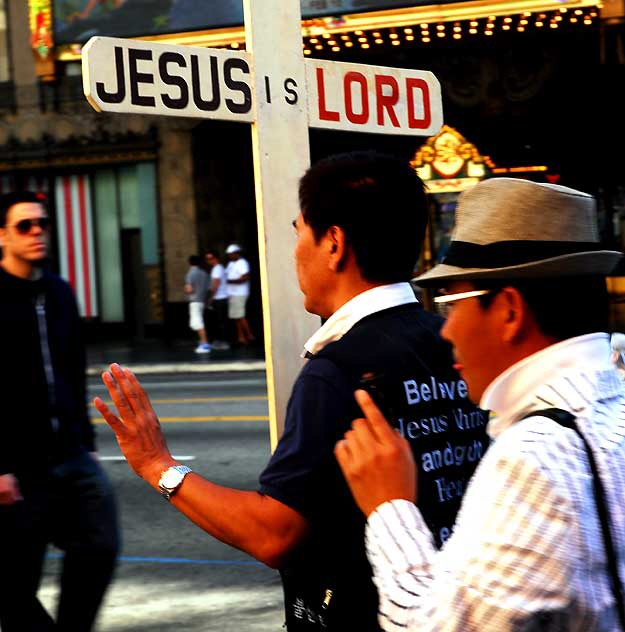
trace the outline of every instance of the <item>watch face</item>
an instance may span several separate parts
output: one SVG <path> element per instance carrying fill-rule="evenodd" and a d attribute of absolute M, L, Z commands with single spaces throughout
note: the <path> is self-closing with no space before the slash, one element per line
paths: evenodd
<path fill-rule="evenodd" d="M 161 485 L 167 488 L 172 488 L 176 487 L 179 483 L 182 477 L 181 473 L 175 470 L 167 470 L 163 475 L 161 479 Z"/>

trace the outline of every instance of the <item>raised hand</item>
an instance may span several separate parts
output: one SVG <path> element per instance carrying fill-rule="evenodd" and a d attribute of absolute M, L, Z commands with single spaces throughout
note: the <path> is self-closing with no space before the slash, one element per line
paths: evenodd
<path fill-rule="evenodd" d="M 120 417 L 115 415 L 99 397 L 94 398 L 94 405 L 115 433 L 119 445 L 129 464 L 136 474 L 151 484 L 156 486 L 161 473 L 170 466 L 176 464 L 170 453 L 161 430 L 160 424 L 147 395 L 132 371 L 117 364 L 112 364 L 109 371 L 101 375 Z"/>
<path fill-rule="evenodd" d="M 380 505 L 390 500 L 401 499 L 416 501 L 416 468 L 409 443 L 395 430 L 390 426 L 367 392 L 359 389 L 356 393 L 356 398 L 366 418 L 360 418 L 353 421 L 352 427 L 336 445 L 334 453 L 358 505 L 367 517 Z"/>

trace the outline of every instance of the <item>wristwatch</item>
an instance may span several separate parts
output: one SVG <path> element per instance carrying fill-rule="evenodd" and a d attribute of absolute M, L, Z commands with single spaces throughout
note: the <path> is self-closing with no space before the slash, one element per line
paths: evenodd
<path fill-rule="evenodd" d="M 167 470 L 162 472 L 161 476 L 158 482 L 158 486 L 161 494 L 165 499 L 169 501 L 173 495 L 178 489 L 182 483 L 186 475 L 193 470 L 187 466 L 179 465 L 169 467 Z"/>

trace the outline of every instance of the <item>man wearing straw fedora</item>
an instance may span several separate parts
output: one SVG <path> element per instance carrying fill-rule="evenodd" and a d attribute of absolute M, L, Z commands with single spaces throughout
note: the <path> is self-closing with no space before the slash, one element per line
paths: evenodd
<path fill-rule="evenodd" d="M 368 395 L 360 390 L 356 396 L 367 419 L 357 419 L 334 451 L 359 506 L 367 516 L 366 544 L 380 598 L 379 621 L 384 630 L 506 631 L 511 630 L 625 630 L 621 577 L 625 577 L 625 398 L 623 382 L 611 361 L 605 276 L 613 270 L 621 253 L 603 250 L 598 243 L 595 202 L 591 196 L 566 187 L 504 178 L 486 180 L 461 195 L 453 238 L 445 261 L 417 279 L 421 285 L 444 289 L 436 301 L 449 313 L 441 334 L 453 344 L 455 359 L 474 402 L 493 412 L 487 428 L 493 442 L 469 484 L 452 535 L 438 553 L 415 504 L 414 465 L 404 440 L 391 430 Z"/>

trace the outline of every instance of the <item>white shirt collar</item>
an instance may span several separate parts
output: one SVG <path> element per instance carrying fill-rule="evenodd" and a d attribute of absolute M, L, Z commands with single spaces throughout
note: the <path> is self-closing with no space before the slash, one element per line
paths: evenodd
<path fill-rule="evenodd" d="M 320 352 L 328 343 L 338 340 L 358 322 L 370 314 L 400 305 L 417 302 L 413 289 L 408 282 L 402 282 L 375 287 L 358 294 L 341 306 L 305 344 L 302 357 Z"/>
<path fill-rule="evenodd" d="M 492 417 L 488 425 L 488 434 L 494 438 L 513 423 L 520 414 L 531 410 L 537 393 L 543 386 L 557 374 L 565 372 L 573 373 L 603 371 L 611 368 L 609 335 L 605 333 L 593 333 L 568 339 L 550 346 L 535 353 L 512 365 L 497 377 L 485 390 L 480 401 L 480 408 L 492 411 Z"/>

